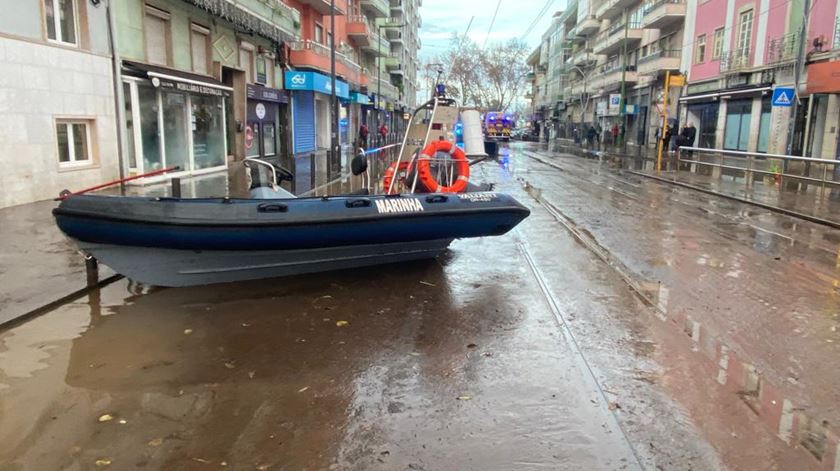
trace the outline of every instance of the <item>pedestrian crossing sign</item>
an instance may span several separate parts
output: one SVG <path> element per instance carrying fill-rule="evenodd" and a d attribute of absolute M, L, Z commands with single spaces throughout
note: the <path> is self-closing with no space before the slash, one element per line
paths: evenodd
<path fill-rule="evenodd" d="M 772 106 L 785 107 L 790 107 L 794 99 L 794 88 L 776 88 L 773 90 L 772 101 Z"/>

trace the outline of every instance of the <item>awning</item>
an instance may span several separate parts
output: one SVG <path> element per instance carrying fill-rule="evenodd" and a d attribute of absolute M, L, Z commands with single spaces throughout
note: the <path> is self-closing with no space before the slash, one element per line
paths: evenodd
<path fill-rule="evenodd" d="M 221 82 L 210 77 L 174 69 L 128 61 L 123 61 L 123 75 L 152 79 L 152 84 L 157 87 L 198 94 L 217 96 L 227 96 L 234 90 Z"/>
<path fill-rule="evenodd" d="M 726 90 L 717 92 L 686 96 L 680 97 L 679 101 L 683 103 L 701 101 L 713 101 L 719 99 L 725 99 L 740 95 L 751 95 L 773 90 L 771 86 L 763 86 L 761 87 L 757 87 L 744 89 Z"/>

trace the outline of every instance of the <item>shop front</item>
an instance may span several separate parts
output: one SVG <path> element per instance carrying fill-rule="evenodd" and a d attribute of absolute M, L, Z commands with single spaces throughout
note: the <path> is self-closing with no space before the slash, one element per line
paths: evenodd
<path fill-rule="evenodd" d="M 285 76 L 285 88 L 291 92 L 292 138 L 292 154 L 309 153 L 328 148 L 330 139 L 330 103 L 332 87 L 330 77 L 316 72 L 306 71 L 286 71 Z M 348 100 L 350 96 L 348 84 L 341 80 L 336 80 L 336 95 L 339 99 Z"/>
<path fill-rule="evenodd" d="M 176 70 L 123 61 L 123 88 L 125 99 L 125 121 L 124 126 L 126 163 L 130 174 L 138 174 L 177 166 L 179 170 L 164 177 L 197 175 L 226 169 L 227 141 L 225 108 L 232 89 L 209 77 Z"/>
<path fill-rule="evenodd" d="M 808 102 L 811 111 L 808 115 L 811 121 L 809 131 L 813 129 L 809 136 L 808 155 L 826 159 L 840 159 L 840 60 L 811 63 L 807 68 L 807 92 L 810 96 Z"/>
<path fill-rule="evenodd" d="M 281 108 L 289 103 L 287 91 L 251 84 L 247 84 L 247 122 L 245 130 L 245 142 L 246 156 L 250 158 L 273 158 L 279 155 L 283 155 L 284 149 L 281 149 L 281 141 L 278 137 L 283 136 L 282 115 Z"/>

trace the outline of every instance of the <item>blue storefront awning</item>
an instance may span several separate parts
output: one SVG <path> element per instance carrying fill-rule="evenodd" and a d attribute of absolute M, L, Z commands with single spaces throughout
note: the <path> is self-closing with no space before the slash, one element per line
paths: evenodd
<path fill-rule="evenodd" d="M 285 89 L 295 91 L 295 90 L 312 91 L 325 94 L 331 94 L 332 90 L 330 77 L 316 72 L 306 71 L 285 71 Z M 342 80 L 336 79 L 336 96 L 341 98 L 350 99 L 349 85 Z"/>
<path fill-rule="evenodd" d="M 366 94 L 359 92 L 350 92 L 350 101 L 354 103 L 358 103 L 363 105 L 367 105 L 371 104 L 370 97 Z"/>

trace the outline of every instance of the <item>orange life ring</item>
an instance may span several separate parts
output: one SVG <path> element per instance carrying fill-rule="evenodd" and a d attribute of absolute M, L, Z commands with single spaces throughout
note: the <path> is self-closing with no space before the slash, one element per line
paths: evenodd
<path fill-rule="evenodd" d="M 430 143 L 424 148 L 418 160 L 417 166 L 418 178 L 420 183 L 428 192 L 437 193 L 460 193 L 466 191 L 469 182 L 470 170 L 470 165 L 463 150 L 453 143 L 445 140 L 438 140 Z M 449 186 L 439 183 L 432 172 L 431 163 L 434 155 L 439 152 L 445 152 L 449 153 L 454 162 L 457 177 Z"/>
<path fill-rule="evenodd" d="M 394 194 L 399 193 L 400 185 L 404 184 L 406 175 L 410 166 L 410 162 L 399 162 L 399 171 L 397 172 L 397 180 L 394 184 L 394 186 L 389 193 L 389 187 L 391 186 L 391 182 L 394 177 L 397 162 L 393 162 L 385 171 L 383 179 L 383 190 L 386 194 Z"/>

